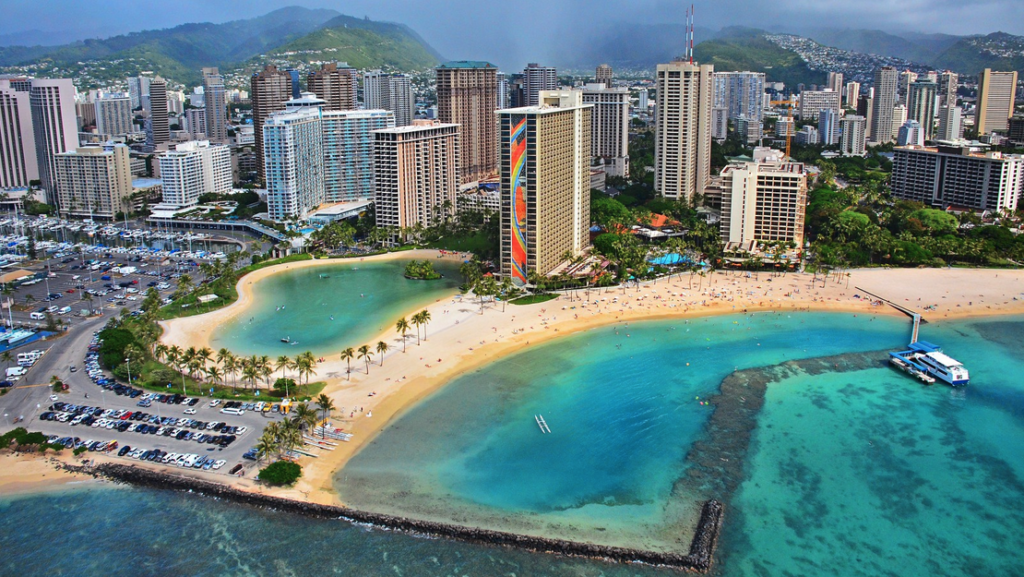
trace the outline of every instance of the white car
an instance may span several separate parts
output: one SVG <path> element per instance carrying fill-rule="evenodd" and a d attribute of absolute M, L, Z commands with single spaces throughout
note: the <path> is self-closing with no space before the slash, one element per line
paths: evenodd
<path fill-rule="evenodd" d="M 209 406 L 212 407 L 217 407 L 219 404 L 220 406 L 221 400 L 219 399 L 213 399 L 215 400 L 211 400 Z"/>
<path fill-rule="evenodd" d="M 226 464 L 226 460 L 222 459 L 218 459 L 212 466 L 212 469 L 217 470 L 221 468 Z"/>
<path fill-rule="evenodd" d="M 189 415 L 193 415 L 197 414 L 197 413 L 196 409 L 190 407 L 184 410 L 184 414 Z"/>

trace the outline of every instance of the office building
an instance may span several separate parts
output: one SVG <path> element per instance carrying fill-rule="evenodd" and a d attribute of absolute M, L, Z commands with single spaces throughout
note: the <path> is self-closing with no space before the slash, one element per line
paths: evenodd
<path fill-rule="evenodd" d="M 963 138 L 962 109 L 957 106 L 941 106 L 939 110 L 938 129 L 935 138 L 938 140 L 950 141 L 951 140 L 959 140 Z"/>
<path fill-rule="evenodd" d="M 228 141 L 227 110 L 226 91 L 223 77 L 215 66 L 202 69 L 203 79 L 202 84 L 206 117 L 207 136 L 211 142 L 224 143 Z"/>
<path fill-rule="evenodd" d="M 893 130 L 892 139 L 895 140 L 899 132 L 899 128 L 908 120 L 907 107 L 903 104 L 899 104 L 894 107 L 892 116 Z"/>
<path fill-rule="evenodd" d="M 231 152 L 227 145 L 212 144 L 208 141 L 192 141 L 176 145 L 175 150 L 163 153 L 159 158 L 160 175 L 162 182 L 163 204 L 181 208 L 197 205 L 201 194 L 212 193 L 222 194 L 231 192 L 233 184 Z"/>
<path fill-rule="evenodd" d="M 732 163 L 722 171 L 722 208 L 720 228 L 722 243 L 744 245 L 754 241 L 774 241 L 791 242 L 799 248 L 804 243 L 804 224 L 807 201 L 807 176 L 802 163 L 784 162 L 782 152 L 762 161 L 746 162 L 741 161 Z"/>
<path fill-rule="evenodd" d="M 426 120 L 419 120 L 408 126 L 390 128 L 374 131 L 374 172 L 375 186 L 374 201 L 377 226 L 398 230 L 419 225 L 426 227 L 451 218 L 455 213 L 460 182 L 459 169 L 459 126 Z"/>
<path fill-rule="evenodd" d="M 497 68 L 488 62 L 472 61 L 452 61 L 436 67 L 436 85 L 439 121 L 444 124 L 458 124 L 460 133 L 459 144 L 461 157 L 459 164 L 460 176 L 463 183 L 478 181 L 495 173 L 497 168 L 498 151 L 497 123 L 493 115 L 497 100 Z"/>
<path fill-rule="evenodd" d="M 815 145 L 819 144 L 819 134 L 817 129 L 813 126 L 805 125 L 795 134 L 795 140 L 798 145 Z"/>
<path fill-rule="evenodd" d="M 833 110 L 824 109 L 819 113 L 818 126 L 818 131 L 821 144 L 828 146 L 838 144 L 840 131 L 839 122 L 840 118 L 838 112 Z"/>
<path fill-rule="evenodd" d="M 126 212 L 131 210 L 128 200 L 133 191 L 130 163 L 130 149 L 124 144 L 111 142 L 101 145 L 85 146 L 73 151 L 54 154 L 54 163 L 56 174 L 58 209 L 62 215 L 113 219 L 120 212 Z"/>
<path fill-rule="evenodd" d="M 907 119 L 916 121 L 920 126 L 923 139 L 927 141 L 934 138 L 934 118 L 937 107 L 938 84 L 928 81 L 916 81 L 909 86 L 907 100 Z"/>
<path fill-rule="evenodd" d="M 509 108 L 511 104 L 510 99 L 510 84 L 506 74 L 500 71 L 496 73 L 497 81 L 497 109 Z"/>
<path fill-rule="evenodd" d="M 167 105 L 166 83 L 162 77 L 155 77 L 150 84 L 150 92 L 148 98 L 148 115 L 146 127 L 147 145 L 150 150 L 170 140 L 169 119 Z"/>
<path fill-rule="evenodd" d="M 857 108 L 860 95 L 860 83 L 852 81 L 846 84 L 845 93 L 845 107 L 851 109 L 855 109 Z"/>
<path fill-rule="evenodd" d="M 1008 139 L 1013 143 L 1018 146 L 1024 145 L 1024 115 L 1014 115 L 1009 121 Z M 959 120 L 959 110 L 956 118 Z"/>
<path fill-rule="evenodd" d="M 79 143 L 78 138 L 75 105 L 76 90 L 71 79 L 32 79 L 31 84 L 30 95 L 33 135 L 36 148 L 36 159 L 42 188 L 46 191 L 48 203 L 56 205 L 57 200 L 57 191 L 55 155 L 76 149 Z"/>
<path fill-rule="evenodd" d="M 409 75 L 385 73 L 378 71 L 364 73 L 364 104 L 366 109 L 379 109 L 391 111 L 394 116 L 396 126 L 407 126 L 412 124 L 415 116 L 415 100 Z"/>
<path fill-rule="evenodd" d="M 657 65 L 656 88 L 655 187 L 656 192 L 670 199 L 687 201 L 696 194 L 702 194 L 711 177 L 711 134 L 712 80 L 714 69 L 712 65 L 701 65 L 681 60 L 677 60 L 667 64 Z"/>
<path fill-rule="evenodd" d="M 864 156 L 866 152 L 866 137 L 867 121 L 865 117 L 858 115 L 851 115 L 843 118 L 840 122 L 841 131 L 840 140 L 840 151 L 842 155 L 847 156 L 853 155 L 860 156 Z"/>
<path fill-rule="evenodd" d="M 324 179 L 325 201 L 332 203 L 374 199 L 374 174 L 375 142 L 374 131 L 396 127 L 395 115 L 389 110 L 361 110 L 325 111 L 322 118 L 324 165 Z"/>
<path fill-rule="evenodd" d="M 897 146 L 923 146 L 925 141 L 923 128 L 916 120 L 910 119 L 905 122 L 900 128 L 898 133 L 897 142 Z"/>
<path fill-rule="evenodd" d="M 546 275 L 562 263 L 564 254 L 580 255 L 589 244 L 591 129 L 592 105 L 584 104 L 581 91 L 542 91 L 538 96 L 540 105 L 499 111 L 501 142 L 501 274 L 519 286 L 530 284 L 532 274 Z"/>
<path fill-rule="evenodd" d="M 712 79 L 713 85 L 713 100 L 712 107 L 717 108 L 726 108 L 728 112 L 728 118 L 732 119 L 743 116 L 749 120 L 755 120 L 760 123 L 763 118 L 763 100 L 765 92 L 765 74 L 756 72 L 715 72 Z"/>
<path fill-rule="evenodd" d="M 597 67 L 595 77 L 597 83 L 604 84 L 606 88 L 613 88 L 613 71 L 610 65 L 606 64 L 602 64 Z"/>
<path fill-rule="evenodd" d="M 279 70 L 273 65 L 266 65 L 263 70 L 252 75 L 250 82 L 250 98 L 252 106 L 253 132 L 257 161 L 257 178 L 260 183 L 265 182 L 263 140 L 262 127 L 267 118 L 274 113 L 285 109 L 285 102 L 292 99 L 292 75 L 286 71 Z"/>
<path fill-rule="evenodd" d="M 353 110 L 358 108 L 358 102 L 357 98 L 358 84 L 357 71 L 344 63 L 329 63 L 321 65 L 320 69 L 310 73 L 307 78 L 307 90 L 326 102 L 323 110 L 327 111 L 346 110 Z"/>
<path fill-rule="evenodd" d="M 186 128 L 192 138 L 197 139 L 201 137 L 205 137 L 206 133 L 205 119 L 206 117 L 204 108 L 190 108 L 185 111 L 185 116 Z"/>
<path fill-rule="evenodd" d="M 728 137 L 728 130 L 729 124 L 728 109 L 721 107 L 712 107 L 712 138 L 719 142 L 725 141 Z"/>
<path fill-rule="evenodd" d="M 0 189 L 28 187 L 30 181 L 39 179 L 39 172 L 29 91 L 16 90 L 9 79 L 0 79 Z"/>
<path fill-rule="evenodd" d="M 130 97 L 118 94 L 100 97 L 94 102 L 95 120 L 96 129 L 99 134 L 115 136 L 122 136 L 134 132 Z"/>
<path fill-rule="evenodd" d="M 301 97 L 300 75 L 300 71 L 295 69 L 289 69 L 285 71 L 289 76 L 291 80 L 291 98 L 296 99 Z"/>
<path fill-rule="evenodd" d="M 968 146 L 941 146 L 935 147 L 921 147 L 915 146 L 895 148 L 891 181 L 892 193 L 897 198 L 912 200 L 941 208 L 956 207 L 979 210 L 1008 211 L 1016 210 L 1019 198 L 1024 190 L 1024 155 L 1007 155 L 997 152 L 984 152 Z"/>
<path fill-rule="evenodd" d="M 978 136 L 988 134 L 994 131 L 1007 131 L 1009 119 L 1013 114 L 1016 94 L 1017 72 L 995 72 L 987 68 L 979 75 L 977 105 L 975 117 L 975 126 Z"/>
<path fill-rule="evenodd" d="M 150 83 L 151 79 L 146 76 L 139 76 L 135 77 L 129 77 L 127 80 L 131 106 L 133 110 L 142 108 L 143 104 L 143 97 L 149 95 Z"/>
<path fill-rule="evenodd" d="M 292 218 L 303 219 L 325 201 L 324 165 L 322 111 L 319 106 L 298 106 L 273 114 L 266 119 L 263 126 L 264 160 L 269 215 L 272 220 L 280 221 Z"/>
<path fill-rule="evenodd" d="M 956 106 L 957 102 L 958 80 L 958 75 L 950 71 L 944 71 L 939 78 L 939 90 L 940 102 L 946 106 Z"/>
<path fill-rule="evenodd" d="M 833 72 L 828 72 L 827 79 L 826 88 L 833 91 L 841 96 L 843 91 L 844 83 L 844 77 L 843 73 Z"/>
<path fill-rule="evenodd" d="M 591 118 L 592 134 L 591 150 L 595 159 L 599 159 L 607 175 L 621 177 L 629 177 L 629 90 L 625 88 L 606 88 L 604 84 L 589 84 L 582 90 L 583 103 L 593 105 Z"/>
<path fill-rule="evenodd" d="M 526 102 L 526 106 L 535 106 L 538 104 L 539 92 L 543 90 L 556 90 L 558 86 L 557 77 L 557 72 L 555 67 L 542 66 L 536 63 L 529 63 L 524 71 L 524 87 Z"/>
<path fill-rule="evenodd" d="M 891 142 L 894 136 L 894 132 L 903 123 L 894 124 L 893 112 L 896 107 L 899 75 L 895 68 L 887 66 L 876 71 L 874 78 L 874 96 L 871 103 L 870 129 L 869 136 L 873 143 L 880 144 Z"/>
<path fill-rule="evenodd" d="M 821 110 L 829 110 L 838 114 L 841 107 L 841 102 L 840 93 L 828 89 L 818 91 L 811 91 L 805 90 L 800 95 L 799 113 L 801 121 L 817 121 Z"/>

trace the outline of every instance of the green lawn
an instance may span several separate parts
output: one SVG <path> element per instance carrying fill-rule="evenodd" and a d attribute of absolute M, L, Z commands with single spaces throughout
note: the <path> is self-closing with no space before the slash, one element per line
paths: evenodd
<path fill-rule="evenodd" d="M 509 301 L 509 304 L 518 305 L 526 305 L 542 303 L 552 300 L 558 297 L 558 294 L 550 293 L 540 294 L 528 295 Z"/>
<path fill-rule="evenodd" d="M 483 231 L 478 231 L 470 236 L 448 237 L 427 244 L 427 248 L 464 252 L 470 252 L 479 255 L 487 254 L 490 249 L 486 235 Z"/>

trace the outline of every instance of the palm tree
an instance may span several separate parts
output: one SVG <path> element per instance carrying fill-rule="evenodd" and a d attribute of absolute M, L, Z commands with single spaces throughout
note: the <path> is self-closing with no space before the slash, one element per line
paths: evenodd
<path fill-rule="evenodd" d="M 417 332 L 417 344 L 419 345 L 421 344 L 420 335 L 420 327 L 422 323 L 421 317 L 421 313 L 417 313 L 412 316 L 411 321 L 413 325 L 415 325 Z"/>
<path fill-rule="evenodd" d="M 183 353 L 181 348 L 177 345 L 170 346 L 165 354 L 167 363 L 173 367 L 177 368 L 179 360 L 181 359 Z"/>
<path fill-rule="evenodd" d="M 352 359 L 355 355 L 354 348 L 350 347 L 343 350 L 340 354 L 340 359 L 346 361 L 347 365 L 347 370 L 348 380 L 350 380 L 351 368 L 350 364 Z"/>
<path fill-rule="evenodd" d="M 427 340 L 426 326 L 431 319 L 431 315 L 428 310 L 424 310 L 417 314 L 420 318 L 420 322 L 423 326 L 423 339 Z"/>
<path fill-rule="evenodd" d="M 287 377 L 286 370 L 293 367 L 293 362 L 289 356 L 285 355 L 282 355 L 277 358 L 275 365 L 277 370 L 281 370 L 285 381 L 286 397 L 289 396 L 288 394 Z M 301 379 L 301 372 L 300 374 L 300 381 Z"/>
<path fill-rule="evenodd" d="M 292 449 L 302 445 L 302 438 L 299 424 L 291 420 L 283 420 L 281 424 L 278 435 L 283 449 Z"/>
<path fill-rule="evenodd" d="M 406 350 L 406 334 L 410 327 L 409 323 L 405 317 L 403 317 L 397 321 L 396 326 L 396 332 L 401 333 L 403 341 L 403 354 Z"/>
<path fill-rule="evenodd" d="M 251 363 L 249 359 L 244 359 L 241 371 L 243 382 L 249 382 L 252 386 L 253 390 L 255 390 L 257 381 L 259 379 L 260 375 L 259 369 Z"/>
<path fill-rule="evenodd" d="M 162 343 L 158 343 L 154 349 L 154 356 L 158 361 L 162 361 L 169 352 L 169 347 Z"/>
<path fill-rule="evenodd" d="M 358 354 L 360 359 L 364 360 L 367 375 L 369 371 L 369 362 L 373 354 L 370 350 L 369 346 L 364 344 L 358 348 Z"/>
<path fill-rule="evenodd" d="M 325 394 L 322 393 L 317 397 L 316 402 L 323 416 L 323 420 L 325 421 L 324 425 L 322 438 L 325 437 L 326 427 L 326 421 L 332 411 L 334 411 L 336 408 L 330 398 Z"/>
<path fill-rule="evenodd" d="M 270 388 L 269 378 L 273 373 L 273 365 L 268 355 L 259 356 L 256 364 L 260 377 L 266 380 L 268 389 Z"/>
<path fill-rule="evenodd" d="M 263 433 L 258 440 L 255 447 L 258 460 L 262 461 L 264 459 L 278 452 L 279 446 L 276 435 L 270 431 L 265 429 Z M 276 425 L 276 423 L 271 423 L 271 425 Z"/>
<path fill-rule="evenodd" d="M 318 374 L 316 372 L 317 363 L 316 359 L 311 351 L 305 351 L 300 357 L 302 362 L 303 370 L 306 376 L 306 384 L 309 385 L 309 376 Z"/>
<path fill-rule="evenodd" d="M 380 340 L 376 345 L 376 350 L 380 355 L 380 365 L 382 367 L 385 353 L 390 349 L 386 342 Z"/>
<path fill-rule="evenodd" d="M 205 347 L 197 351 L 197 357 L 202 363 L 204 369 L 209 362 L 213 360 L 214 352 L 209 347 Z"/>
<path fill-rule="evenodd" d="M 234 389 L 237 382 L 234 377 L 239 368 L 238 358 L 229 352 L 227 354 L 221 361 L 223 369 L 226 375 L 232 375 L 232 385 Z"/>
<path fill-rule="evenodd" d="M 226 348 L 221 348 L 217 353 L 216 360 L 218 364 L 220 364 L 222 368 L 227 368 L 224 365 L 227 359 L 233 356 L 230 350 Z"/>
<path fill-rule="evenodd" d="M 293 420 L 311 430 L 315 425 L 317 421 L 317 412 L 306 403 L 300 403 L 295 408 L 293 412 Z"/>
<path fill-rule="evenodd" d="M 215 384 L 219 381 L 224 378 L 224 373 L 216 366 L 212 366 L 204 370 L 210 381 Z"/>

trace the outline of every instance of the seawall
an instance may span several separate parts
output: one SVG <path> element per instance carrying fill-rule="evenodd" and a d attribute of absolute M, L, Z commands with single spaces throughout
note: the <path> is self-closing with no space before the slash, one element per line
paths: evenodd
<path fill-rule="evenodd" d="M 345 507 L 309 503 L 243 491 L 226 485 L 189 477 L 120 464 L 107 463 L 91 468 L 91 472 L 111 480 L 144 487 L 191 492 L 260 508 L 267 508 L 322 519 L 341 519 L 411 533 L 451 539 L 470 543 L 511 547 L 525 550 L 623 563 L 641 563 L 692 572 L 705 572 L 710 569 L 724 514 L 724 507 L 718 500 L 710 500 L 704 503 L 688 554 L 650 551 L 531 536 L 406 518 L 356 510 Z"/>

